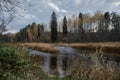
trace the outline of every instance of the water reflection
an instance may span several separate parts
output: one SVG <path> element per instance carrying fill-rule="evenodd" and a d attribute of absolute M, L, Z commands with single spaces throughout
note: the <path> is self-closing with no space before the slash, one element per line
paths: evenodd
<path fill-rule="evenodd" d="M 84 64 L 85 62 L 87 68 L 89 68 L 92 62 L 92 60 L 90 56 L 91 56 L 91 54 L 84 51 L 85 52 L 78 51 L 70 47 L 64 47 L 56 46 L 56 47 L 59 51 L 59 53 L 55 55 L 53 55 L 49 53 L 45 53 L 34 50 L 30 51 L 30 56 L 39 56 L 43 58 L 39 58 L 40 63 L 39 63 L 41 67 L 46 73 L 55 75 L 59 75 L 59 77 L 63 77 L 70 73 L 70 70 L 68 72 L 68 69 L 72 69 L 71 68 L 74 64 L 75 66 L 75 62 L 76 63 L 78 59 L 84 61 Z M 104 63 L 106 65 L 107 62 L 107 65 L 115 67 L 120 68 L 120 62 L 115 63 L 117 62 L 113 59 L 115 58 L 110 58 L 107 56 L 103 56 L 102 55 L 103 62 L 101 63 Z M 101 57 L 101 55 L 98 55 L 98 58 Z M 119 60 L 120 58 L 120 57 L 118 58 Z"/>
<path fill-rule="evenodd" d="M 76 55 L 74 54 L 63 53 L 63 52 L 56 55 L 52 55 L 48 53 L 45 53 L 34 50 L 33 50 L 31 51 L 30 52 L 30 56 L 34 56 L 32 57 L 37 56 L 39 56 L 43 58 L 43 59 L 40 58 L 41 63 L 40 64 L 41 68 L 45 70 L 44 71 L 51 74 L 52 73 L 53 74 L 57 74 L 57 72 L 60 77 L 64 77 L 67 73 L 67 68 L 74 64 L 74 62 L 76 58 L 75 59 Z M 42 63 L 44 64 L 41 64 Z"/>

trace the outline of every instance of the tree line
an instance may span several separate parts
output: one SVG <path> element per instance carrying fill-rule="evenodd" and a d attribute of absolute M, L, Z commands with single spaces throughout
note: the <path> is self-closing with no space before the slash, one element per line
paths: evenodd
<path fill-rule="evenodd" d="M 114 12 L 110 13 L 111 12 L 107 12 L 103 13 L 99 11 L 98 11 L 94 13 L 95 14 L 91 16 L 89 13 L 86 13 L 84 14 L 80 12 L 78 16 L 72 15 L 74 16 L 67 18 L 65 15 L 62 20 L 58 21 L 57 20 L 57 16 L 55 12 L 52 13 L 50 23 L 49 25 L 50 29 L 49 31 L 45 31 L 45 27 L 47 27 L 43 25 L 45 24 L 36 24 L 35 22 L 26 26 L 26 27 L 22 29 L 17 33 L 16 34 L 13 40 L 13 41 L 18 42 L 99 42 L 116 41 L 120 41 L 120 15 L 118 13 Z"/>

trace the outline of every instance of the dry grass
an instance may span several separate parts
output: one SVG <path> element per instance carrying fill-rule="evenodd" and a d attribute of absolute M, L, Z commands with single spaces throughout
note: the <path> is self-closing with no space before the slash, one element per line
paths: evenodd
<path fill-rule="evenodd" d="M 66 46 L 64 47 L 69 46 L 70 46 L 76 49 L 80 50 L 84 50 L 97 51 L 97 50 L 101 53 L 120 53 L 120 42 L 105 42 L 101 43 L 69 43 L 71 44 L 65 43 L 53 43 L 55 44 L 49 43 L 24 43 L 10 44 L 12 43 L 6 44 L 10 46 L 10 45 L 23 46 L 21 47 L 25 46 L 31 49 L 33 49 L 44 52 L 53 53 L 57 53 L 58 52 L 57 49 L 54 48 L 54 46 Z"/>
<path fill-rule="evenodd" d="M 106 43 L 81 43 L 83 44 L 78 43 L 74 43 L 70 44 L 71 47 L 81 50 L 86 50 L 94 51 L 98 50 L 101 54 L 101 52 L 104 53 L 120 53 L 120 43 L 118 42 L 108 42 Z"/>
<path fill-rule="evenodd" d="M 120 46 L 102 46 L 101 49 L 102 52 L 107 53 L 120 53 Z"/>
<path fill-rule="evenodd" d="M 71 45 L 67 43 L 56 43 L 53 45 L 58 46 L 63 46 L 66 47 Z"/>
<path fill-rule="evenodd" d="M 58 52 L 57 49 L 54 48 L 54 44 L 42 43 L 20 43 L 16 45 L 23 46 L 24 46 L 28 48 L 40 51 L 48 53 L 57 53 Z"/>
<path fill-rule="evenodd" d="M 76 62 L 76 64 L 72 67 L 74 67 L 72 73 L 71 77 L 76 80 L 119 80 L 120 76 L 120 71 L 117 69 L 106 64 L 105 65 L 101 64 L 99 60 L 97 55 L 95 54 L 93 55 L 92 56 L 92 63 L 89 69 L 85 66 L 87 66 L 84 62 L 80 60 Z"/>
<path fill-rule="evenodd" d="M 97 45 L 91 44 L 70 44 L 71 47 L 81 50 L 87 50 L 96 51 Z"/>
<path fill-rule="evenodd" d="M 36 55 L 31 55 L 29 58 L 31 63 L 33 63 L 37 66 L 44 64 L 43 63 L 44 58 L 40 56 Z"/>

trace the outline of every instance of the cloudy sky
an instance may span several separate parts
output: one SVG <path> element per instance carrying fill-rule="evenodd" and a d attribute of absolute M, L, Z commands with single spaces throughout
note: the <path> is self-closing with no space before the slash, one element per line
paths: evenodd
<path fill-rule="evenodd" d="M 58 20 L 62 19 L 65 14 L 68 18 L 69 17 L 74 14 L 77 15 L 78 15 L 79 12 L 86 13 L 88 12 L 92 14 L 93 13 L 98 10 L 105 12 L 106 11 L 115 11 L 120 13 L 120 0 L 27 0 L 28 2 L 24 4 L 28 4 L 30 6 L 23 6 L 25 7 L 25 11 L 20 9 L 18 9 L 18 13 L 14 19 L 7 27 L 8 28 L 8 32 L 14 32 L 18 31 L 24 27 L 28 24 L 34 22 L 38 23 L 42 23 L 47 24 L 48 27 L 49 25 L 50 17 L 52 12 L 55 11 L 57 15 Z"/>

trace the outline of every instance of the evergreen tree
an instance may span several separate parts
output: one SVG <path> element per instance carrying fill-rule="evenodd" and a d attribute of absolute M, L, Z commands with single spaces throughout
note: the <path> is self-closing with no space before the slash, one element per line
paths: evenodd
<path fill-rule="evenodd" d="M 45 36 L 44 33 L 44 25 L 42 24 L 43 25 L 39 24 L 38 25 L 38 37 L 39 37 L 41 41 L 43 41 Z"/>
<path fill-rule="evenodd" d="M 51 41 L 55 42 L 57 39 L 57 22 L 56 13 L 54 11 L 51 16 L 51 22 L 50 26 L 51 28 Z"/>
<path fill-rule="evenodd" d="M 83 30 L 83 17 L 82 13 L 79 13 L 79 18 L 78 19 L 79 23 L 78 28 L 80 39 L 81 40 L 83 40 L 84 31 Z"/>
<path fill-rule="evenodd" d="M 108 30 L 109 25 L 110 21 L 110 16 L 109 12 L 105 12 L 104 16 L 105 24 L 105 30 Z"/>
<path fill-rule="evenodd" d="M 110 15 L 112 15 L 112 19 L 111 19 L 113 27 L 114 27 L 114 30 L 112 30 L 112 36 L 111 34 L 112 40 L 116 41 L 120 41 L 120 35 L 119 37 L 120 33 L 120 15 L 118 15 L 118 14 L 114 12 Z"/>
<path fill-rule="evenodd" d="M 64 16 L 63 23 L 63 35 L 67 35 L 68 34 L 67 27 L 67 21 L 66 16 Z"/>
<path fill-rule="evenodd" d="M 112 15 L 112 19 L 111 19 L 114 29 L 115 30 L 120 32 L 120 17 L 117 13 L 113 12 Z"/>

